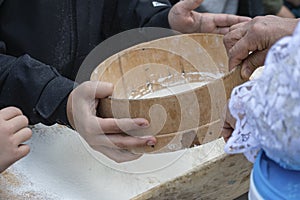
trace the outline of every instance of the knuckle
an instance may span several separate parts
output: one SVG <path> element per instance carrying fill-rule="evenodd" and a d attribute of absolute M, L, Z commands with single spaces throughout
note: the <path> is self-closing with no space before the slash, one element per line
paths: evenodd
<path fill-rule="evenodd" d="M 233 59 L 235 55 L 235 46 L 233 46 L 230 50 L 229 48 L 228 54 L 227 52 L 229 59 L 230 63 L 231 62 L 235 61 Z"/>
<path fill-rule="evenodd" d="M 265 17 L 259 16 L 257 16 L 252 19 L 255 21 L 259 21 Z"/>
<path fill-rule="evenodd" d="M 87 81 L 83 83 L 82 84 L 81 86 L 83 87 L 83 89 L 87 90 L 91 88 L 93 86 L 90 81 Z"/>
<path fill-rule="evenodd" d="M 9 108 L 11 111 L 12 112 L 17 115 L 22 115 L 22 112 L 19 108 L 15 107 L 9 107 Z"/>
<path fill-rule="evenodd" d="M 30 128 L 26 127 L 25 130 L 26 135 L 28 138 L 29 140 L 32 136 L 32 130 Z"/>
<path fill-rule="evenodd" d="M 121 149 L 127 149 L 127 145 L 122 141 L 117 141 L 113 143 L 115 144 L 115 145 Z"/>
<path fill-rule="evenodd" d="M 106 120 L 100 119 L 99 124 L 99 128 L 101 132 L 102 133 L 107 132 L 111 132 L 115 133 L 120 132 L 120 131 L 117 120 L 116 119 L 110 120 Z"/>
<path fill-rule="evenodd" d="M 78 86 L 78 87 L 73 90 L 74 95 L 77 96 L 82 96 L 83 93 L 86 93 L 90 91 L 91 89 L 91 85 L 89 81 L 87 81 L 82 83 Z"/>
<path fill-rule="evenodd" d="M 112 130 L 115 132 L 120 132 L 123 130 L 116 124 L 112 126 Z"/>
<path fill-rule="evenodd" d="M 99 122 L 97 125 L 97 127 L 98 133 L 103 134 L 104 134 L 104 133 L 106 129 L 106 127 L 103 123 Z"/>
<path fill-rule="evenodd" d="M 20 158 L 27 156 L 30 152 L 30 147 L 27 145 L 23 145 L 23 147 L 22 151 L 18 151 L 18 153 L 16 153 L 17 157 Z"/>
<path fill-rule="evenodd" d="M 262 22 L 266 20 L 266 18 L 270 18 L 270 16 L 266 17 L 267 16 L 257 16 L 255 17 L 251 20 L 253 24 L 256 24 Z"/>
<path fill-rule="evenodd" d="M 259 34 L 263 31 L 264 31 L 264 30 L 266 26 L 264 23 L 254 23 L 251 29 L 252 29 L 253 32 Z"/>
<path fill-rule="evenodd" d="M 22 120 L 24 124 L 28 125 L 29 123 L 29 122 L 28 118 L 24 115 L 20 116 L 22 117 Z"/>
<path fill-rule="evenodd" d="M 29 154 L 31 149 L 30 148 L 27 144 L 26 146 L 26 150 L 25 148 L 23 156 L 24 155 L 25 156 Z"/>
<path fill-rule="evenodd" d="M 2 124 L 2 131 L 6 133 L 11 133 L 14 127 L 11 123 L 4 123 L 6 124 Z"/>
<path fill-rule="evenodd" d="M 223 42 L 225 46 L 226 47 L 227 47 L 230 41 L 230 37 L 229 33 L 223 37 Z"/>
<path fill-rule="evenodd" d="M 22 158 L 21 153 L 18 149 L 19 148 L 14 148 L 11 150 L 11 154 L 14 156 L 12 156 L 14 160 L 18 160 L 21 156 Z"/>
<path fill-rule="evenodd" d="M 7 140 L 7 144 L 12 147 L 17 146 L 19 145 L 17 144 L 15 144 L 15 140 L 11 137 L 10 136 Z"/>

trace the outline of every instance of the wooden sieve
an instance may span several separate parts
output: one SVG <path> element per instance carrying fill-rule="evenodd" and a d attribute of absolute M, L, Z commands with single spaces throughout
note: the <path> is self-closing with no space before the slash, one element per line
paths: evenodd
<path fill-rule="evenodd" d="M 96 81 L 104 81 L 113 83 L 115 87 L 112 97 L 103 99 L 99 102 L 98 109 L 98 113 L 99 117 L 130 118 L 140 117 L 148 119 L 150 123 L 150 127 L 142 130 L 127 132 L 127 134 L 138 136 L 155 135 L 157 138 L 157 144 L 153 147 L 148 147 L 141 149 L 133 149 L 137 152 L 150 152 L 154 153 L 174 151 L 192 146 L 196 144 L 202 144 L 216 139 L 220 137 L 222 125 L 223 125 L 221 118 L 232 89 L 236 86 L 244 82 L 240 75 L 240 66 L 228 73 L 228 60 L 225 48 L 223 44 L 223 36 L 214 34 L 183 34 L 164 38 L 145 43 L 140 44 L 122 51 L 110 57 L 100 64 L 93 72 L 91 76 L 91 80 Z M 164 96 L 160 96 L 148 98 L 139 98 L 141 96 L 153 93 L 163 89 L 170 90 L 170 94 Z M 175 93 L 172 88 L 190 84 L 202 82 L 198 87 L 191 87 L 182 92 Z"/>

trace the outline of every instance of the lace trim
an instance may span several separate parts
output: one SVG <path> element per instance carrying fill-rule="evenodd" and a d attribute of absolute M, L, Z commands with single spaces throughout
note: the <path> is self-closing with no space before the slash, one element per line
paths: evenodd
<path fill-rule="evenodd" d="M 270 50 L 266 59 L 265 66 L 260 78 L 248 82 L 235 88 L 232 92 L 229 107 L 231 113 L 237 120 L 235 129 L 225 147 L 226 153 L 244 153 L 248 160 L 254 162 L 258 151 L 263 148 L 267 155 L 282 166 L 287 168 L 300 170 L 300 26 L 299 24 L 293 36 L 286 37 L 277 42 Z"/>

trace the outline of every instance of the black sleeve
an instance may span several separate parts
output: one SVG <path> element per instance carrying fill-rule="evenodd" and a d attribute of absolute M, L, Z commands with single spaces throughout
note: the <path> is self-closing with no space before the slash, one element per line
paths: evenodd
<path fill-rule="evenodd" d="M 59 124 L 69 125 L 67 118 L 66 111 L 67 97 L 72 90 L 75 82 L 61 76 L 55 69 L 36 60 L 27 55 L 24 55 L 17 58 L 5 54 L 5 44 L 1 41 L 0 44 L 0 109 L 9 106 L 15 106 L 21 109 L 24 114 L 29 118 L 30 124 L 43 123 L 47 125 L 51 125 L 55 123 L 61 123 Z"/>
<path fill-rule="evenodd" d="M 168 0 L 159 0 L 155 1 L 151 0 L 118 0 L 118 15 L 120 26 L 122 31 L 140 27 L 155 27 L 170 28 L 168 20 L 168 15 L 172 5 Z"/>
<path fill-rule="evenodd" d="M 264 9 L 265 13 L 263 14 L 268 15 L 274 15 L 278 14 L 283 5 L 283 0 L 263 0 Z"/>
<path fill-rule="evenodd" d="M 265 12 L 263 4 L 263 0 L 249 0 L 245 1 L 239 1 L 238 10 L 237 15 L 246 16 L 250 17 L 263 16 Z"/>
<path fill-rule="evenodd" d="M 171 4 L 168 0 L 161 0 L 157 1 L 149 0 L 148 1 L 142 0 L 138 0 L 135 11 L 140 23 L 140 27 L 155 27 L 170 28 L 170 26 L 168 20 L 168 15 L 172 5 Z"/>

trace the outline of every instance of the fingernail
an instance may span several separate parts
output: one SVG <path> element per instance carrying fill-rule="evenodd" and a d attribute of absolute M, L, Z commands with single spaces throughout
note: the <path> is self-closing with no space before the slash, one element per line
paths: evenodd
<path fill-rule="evenodd" d="M 145 122 L 138 122 L 138 126 L 139 126 L 144 128 L 149 127 L 149 123 Z"/>
<path fill-rule="evenodd" d="M 150 146 L 154 147 L 155 143 L 154 141 L 149 141 L 148 140 L 147 145 Z"/>

